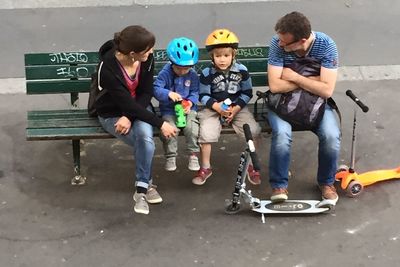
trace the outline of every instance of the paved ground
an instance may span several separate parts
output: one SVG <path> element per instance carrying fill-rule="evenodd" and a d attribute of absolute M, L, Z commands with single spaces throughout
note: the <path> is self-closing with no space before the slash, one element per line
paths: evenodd
<path fill-rule="evenodd" d="M 68 182 L 72 176 L 72 158 L 70 142 L 59 141 L 27 142 L 25 138 L 26 110 L 41 107 L 45 102 L 48 108 L 67 102 L 68 98 L 40 97 L 20 95 L 0 95 L 0 140 L 2 151 L 0 158 L 0 266 L 140 266 L 271 266 L 394 266 L 399 262 L 400 232 L 398 226 L 400 181 L 388 181 L 367 187 L 359 198 L 351 199 L 341 194 L 335 213 L 313 216 L 270 216 L 263 225 L 259 216 L 245 208 L 235 216 L 224 215 L 224 202 L 231 195 L 240 152 L 244 145 L 233 136 L 226 136 L 214 148 L 213 159 L 214 175 L 203 187 L 191 185 L 192 173 L 185 169 L 186 159 L 182 154 L 178 162 L 179 172 L 165 173 L 162 168 L 163 160 L 158 139 L 154 173 L 165 203 L 151 207 L 148 217 L 132 213 L 132 176 L 134 164 L 128 147 L 113 140 L 87 141 L 83 154 L 83 172 L 88 176 L 88 186 L 71 187 Z M 391 101 L 399 96 L 398 81 L 339 82 L 335 97 L 344 115 L 343 132 L 342 162 L 347 164 L 349 157 L 353 105 L 343 92 L 350 88 L 371 107 L 369 114 L 359 113 L 358 122 L 357 168 L 361 173 L 368 170 L 398 166 L 399 128 L 397 116 L 397 101 Z M 320 196 L 315 185 L 316 153 L 317 140 L 310 132 L 295 133 L 292 168 L 294 175 L 289 187 L 291 199 L 316 199 Z M 267 177 L 267 154 L 270 137 L 266 136 L 259 151 L 263 165 L 262 176 Z M 267 197 L 268 184 L 265 179 L 261 187 L 252 189 L 258 197 Z"/>
<path fill-rule="evenodd" d="M 68 96 L 27 96 L 23 94 L 0 94 L 0 237 L 0 266 L 38 267 L 69 266 L 183 266 L 294 266 L 298 267 L 321 266 L 397 266 L 400 259 L 400 230 L 398 226 L 400 181 L 392 180 L 369 186 L 357 199 L 346 198 L 342 191 L 335 213 L 312 216 L 270 216 L 263 225 L 259 216 L 245 207 L 238 215 L 230 216 L 224 214 L 224 202 L 231 196 L 240 152 L 244 146 L 235 136 L 224 136 L 220 143 L 213 147 L 213 162 L 214 174 L 204 186 L 198 188 L 190 183 L 193 173 L 185 169 L 187 158 L 181 154 L 178 163 L 179 171 L 172 173 L 164 173 L 161 147 L 158 139 L 154 168 L 154 176 L 164 200 L 161 205 L 151 206 L 151 213 L 147 216 L 133 214 L 132 207 L 134 161 L 129 148 L 115 140 L 86 141 L 82 153 L 82 171 L 88 176 L 88 186 L 73 187 L 68 184 L 73 174 L 70 142 L 63 141 L 29 142 L 25 140 L 26 110 L 42 108 L 49 109 L 68 104 Z M 133 5 L 129 7 L 16 9 L 0 10 L 0 32 L 3 37 L 1 55 L 1 90 L 22 92 L 24 87 L 22 54 L 26 52 L 81 49 L 93 51 L 104 38 L 124 25 L 140 22 L 147 25 L 159 36 L 159 45 L 164 47 L 173 34 L 185 34 L 189 31 L 201 42 L 209 31 L 220 25 L 237 29 L 244 45 L 264 44 L 272 32 L 272 26 L 276 19 L 286 12 L 297 9 L 309 14 L 316 29 L 325 31 L 334 37 L 339 46 L 342 65 L 355 67 L 361 70 L 364 66 L 381 65 L 384 69 L 352 79 L 351 75 L 339 82 L 334 96 L 343 114 L 343 138 L 341 163 L 349 163 L 352 124 L 353 104 L 344 94 L 350 88 L 371 108 L 369 113 L 358 113 L 358 129 L 356 168 L 360 172 L 376 169 L 393 168 L 399 165 L 398 111 L 399 83 L 397 68 L 388 76 L 389 64 L 398 66 L 397 47 L 400 35 L 398 27 L 389 26 L 399 24 L 399 2 L 393 0 L 381 2 L 363 0 L 341 1 L 322 1 L 312 0 L 257 3 L 151 6 Z M 291 199 L 318 199 L 319 194 L 315 184 L 317 139 L 310 132 L 295 133 L 291 170 L 294 174 L 289 188 Z M 262 175 L 267 178 L 267 164 L 270 138 L 266 134 L 259 152 L 263 164 Z M 269 186 L 265 177 L 262 186 L 252 188 L 255 195 L 266 199 Z M 188 15 L 195 10 L 198 17 Z"/>

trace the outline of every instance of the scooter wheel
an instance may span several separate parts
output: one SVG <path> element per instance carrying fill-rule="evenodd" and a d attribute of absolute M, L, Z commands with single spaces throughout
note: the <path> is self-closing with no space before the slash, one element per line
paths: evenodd
<path fill-rule="evenodd" d="M 355 197 L 359 195 L 362 191 L 363 189 L 363 185 L 359 182 L 355 180 L 354 180 L 350 182 L 346 189 L 347 196 L 351 197 Z"/>
<path fill-rule="evenodd" d="M 225 209 L 225 212 L 228 214 L 233 215 L 231 214 L 236 214 L 238 211 L 239 213 L 239 211 L 241 207 L 240 203 L 233 203 L 229 204 Z"/>

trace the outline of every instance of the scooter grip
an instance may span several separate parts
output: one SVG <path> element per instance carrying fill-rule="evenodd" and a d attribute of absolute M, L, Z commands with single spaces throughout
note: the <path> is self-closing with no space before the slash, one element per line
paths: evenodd
<path fill-rule="evenodd" d="M 347 90 L 346 93 L 346 95 L 350 97 L 362 110 L 365 113 L 369 111 L 369 107 L 362 103 L 361 100 L 360 100 L 355 96 L 351 90 Z"/>
<path fill-rule="evenodd" d="M 243 128 L 246 141 L 247 143 L 249 140 L 253 140 L 252 135 L 250 128 L 250 127 L 247 123 L 243 125 Z"/>
<path fill-rule="evenodd" d="M 259 171 L 260 169 L 260 163 L 254 147 L 253 140 L 251 132 L 250 127 L 248 124 L 244 124 L 243 127 L 245 137 L 246 141 L 249 145 L 250 155 L 253 165 L 254 170 Z M 250 148 L 251 147 L 253 148 Z"/>

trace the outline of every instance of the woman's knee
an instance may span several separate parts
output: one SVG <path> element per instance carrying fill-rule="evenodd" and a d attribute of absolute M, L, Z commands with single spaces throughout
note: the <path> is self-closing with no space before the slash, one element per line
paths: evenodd
<path fill-rule="evenodd" d="M 134 134 L 136 140 L 140 142 L 141 141 L 149 142 L 150 143 L 154 143 L 153 136 L 153 128 L 150 124 L 143 122 L 139 121 L 134 123 L 137 124 L 133 126 L 133 130 Z"/>

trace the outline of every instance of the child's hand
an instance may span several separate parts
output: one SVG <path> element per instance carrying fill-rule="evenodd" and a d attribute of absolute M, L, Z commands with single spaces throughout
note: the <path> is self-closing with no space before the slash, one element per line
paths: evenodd
<path fill-rule="evenodd" d="M 223 101 L 219 102 L 215 102 L 212 107 L 215 111 L 219 113 L 222 117 L 227 117 L 231 114 L 230 109 L 230 108 L 227 110 L 223 110 L 221 107 L 221 103 L 222 105 Z"/>
<path fill-rule="evenodd" d="M 181 95 L 175 92 L 170 91 L 168 95 L 170 99 L 174 102 L 181 101 L 182 99 Z"/>
<path fill-rule="evenodd" d="M 229 108 L 228 111 L 230 111 L 230 115 L 226 117 L 226 122 L 231 123 L 236 114 L 241 110 L 241 107 L 239 105 L 235 105 L 235 106 Z"/>
<path fill-rule="evenodd" d="M 189 114 L 192 106 L 193 106 L 193 103 L 189 100 L 183 100 L 182 104 L 184 102 L 186 103 L 183 105 L 185 114 Z"/>

